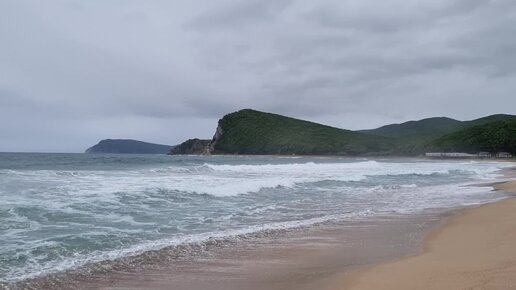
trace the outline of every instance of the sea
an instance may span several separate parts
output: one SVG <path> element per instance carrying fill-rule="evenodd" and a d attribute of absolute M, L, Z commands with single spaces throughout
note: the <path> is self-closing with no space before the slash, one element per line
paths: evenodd
<path fill-rule="evenodd" d="M 481 204 L 504 198 L 503 194 L 494 194 L 487 184 L 501 178 L 501 169 L 511 166 L 509 162 L 461 160 L 448 160 L 275 156 L 191 156 L 90 154 L 0 153 L 0 284 L 7 287 L 21 281 L 117 260 L 168 247 L 191 245 L 214 239 L 221 241 L 252 233 L 306 227 L 330 221 L 346 222 L 387 215 L 417 213 L 425 210 L 456 208 Z"/>

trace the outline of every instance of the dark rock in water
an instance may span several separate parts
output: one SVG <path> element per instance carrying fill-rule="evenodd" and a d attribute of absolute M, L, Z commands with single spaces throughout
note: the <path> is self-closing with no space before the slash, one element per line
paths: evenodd
<path fill-rule="evenodd" d="M 165 154 L 169 152 L 169 151 L 176 146 L 149 143 L 135 140 L 123 139 L 106 139 L 101 141 L 97 144 L 87 149 L 85 153 L 114 153 L 137 154 Z"/>
<path fill-rule="evenodd" d="M 194 138 L 196 139 L 190 139 L 173 148 L 169 153 L 170 155 L 189 154 L 208 154 L 210 153 L 209 146 L 211 142 L 211 140 L 200 139 Z"/>

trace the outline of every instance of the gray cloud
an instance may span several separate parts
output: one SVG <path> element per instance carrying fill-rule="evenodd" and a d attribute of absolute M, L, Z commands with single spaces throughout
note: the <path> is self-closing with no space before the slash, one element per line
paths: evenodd
<path fill-rule="evenodd" d="M 323 1 L 293 0 L 269 1 L 247 0 L 190 1 L 184 2 L 157 0 L 148 1 L 126 0 L 100 1 L 58 0 L 46 1 L 24 0 L 20 1 L 0 1 L 0 118 L 0 151 L 80 151 L 102 138 L 131 138 L 174 144 L 190 137 L 210 137 L 219 117 L 228 112 L 248 107 L 280 113 L 346 128 L 358 129 L 438 115 L 469 119 L 493 113 L 515 113 L 516 99 L 511 95 L 516 88 L 516 40 L 512 35 L 516 23 L 516 2 L 509 0 L 433 0 L 412 1 L 396 0 L 375 1 L 371 0 Z"/>
<path fill-rule="evenodd" d="M 227 3 L 224 3 L 202 13 L 189 22 L 186 27 L 190 27 L 194 29 L 206 30 L 219 29 L 238 29 L 243 28 L 249 25 L 260 25 L 269 21 L 273 21 L 281 15 L 281 13 L 293 2 L 290 0 L 265 1 L 255 0 L 249 0 L 247 1 L 235 1 Z"/>

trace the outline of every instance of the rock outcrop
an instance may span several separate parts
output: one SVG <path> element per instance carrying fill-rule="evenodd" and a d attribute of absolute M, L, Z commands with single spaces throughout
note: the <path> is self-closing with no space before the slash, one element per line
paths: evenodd
<path fill-rule="evenodd" d="M 210 153 L 208 149 L 209 146 L 211 142 L 211 140 L 201 139 L 193 138 L 195 139 L 190 139 L 173 148 L 168 154 L 171 155 L 187 155 L 196 154 L 194 155 L 208 154 Z"/>

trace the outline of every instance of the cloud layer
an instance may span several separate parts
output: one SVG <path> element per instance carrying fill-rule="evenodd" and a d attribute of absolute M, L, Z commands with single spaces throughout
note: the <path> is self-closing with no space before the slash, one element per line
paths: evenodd
<path fill-rule="evenodd" d="M 68 0 L 37 1 L 22 0 L 18 1 L 0 1 L 0 65 L 0 151 L 81 151 L 101 138 L 131 138 L 174 144 L 193 136 L 211 137 L 217 119 L 225 113 L 248 107 L 280 113 L 351 129 L 368 128 L 388 123 L 434 116 L 446 116 L 462 119 L 469 119 L 495 113 L 516 113 L 516 76 L 516 41 L 513 31 L 516 26 L 516 2 L 511 0 L 427 0 L 415 1 L 393 0 L 337 0 L 307 1 L 284 0 L 200 1 L 130 0 L 90 1 Z"/>

